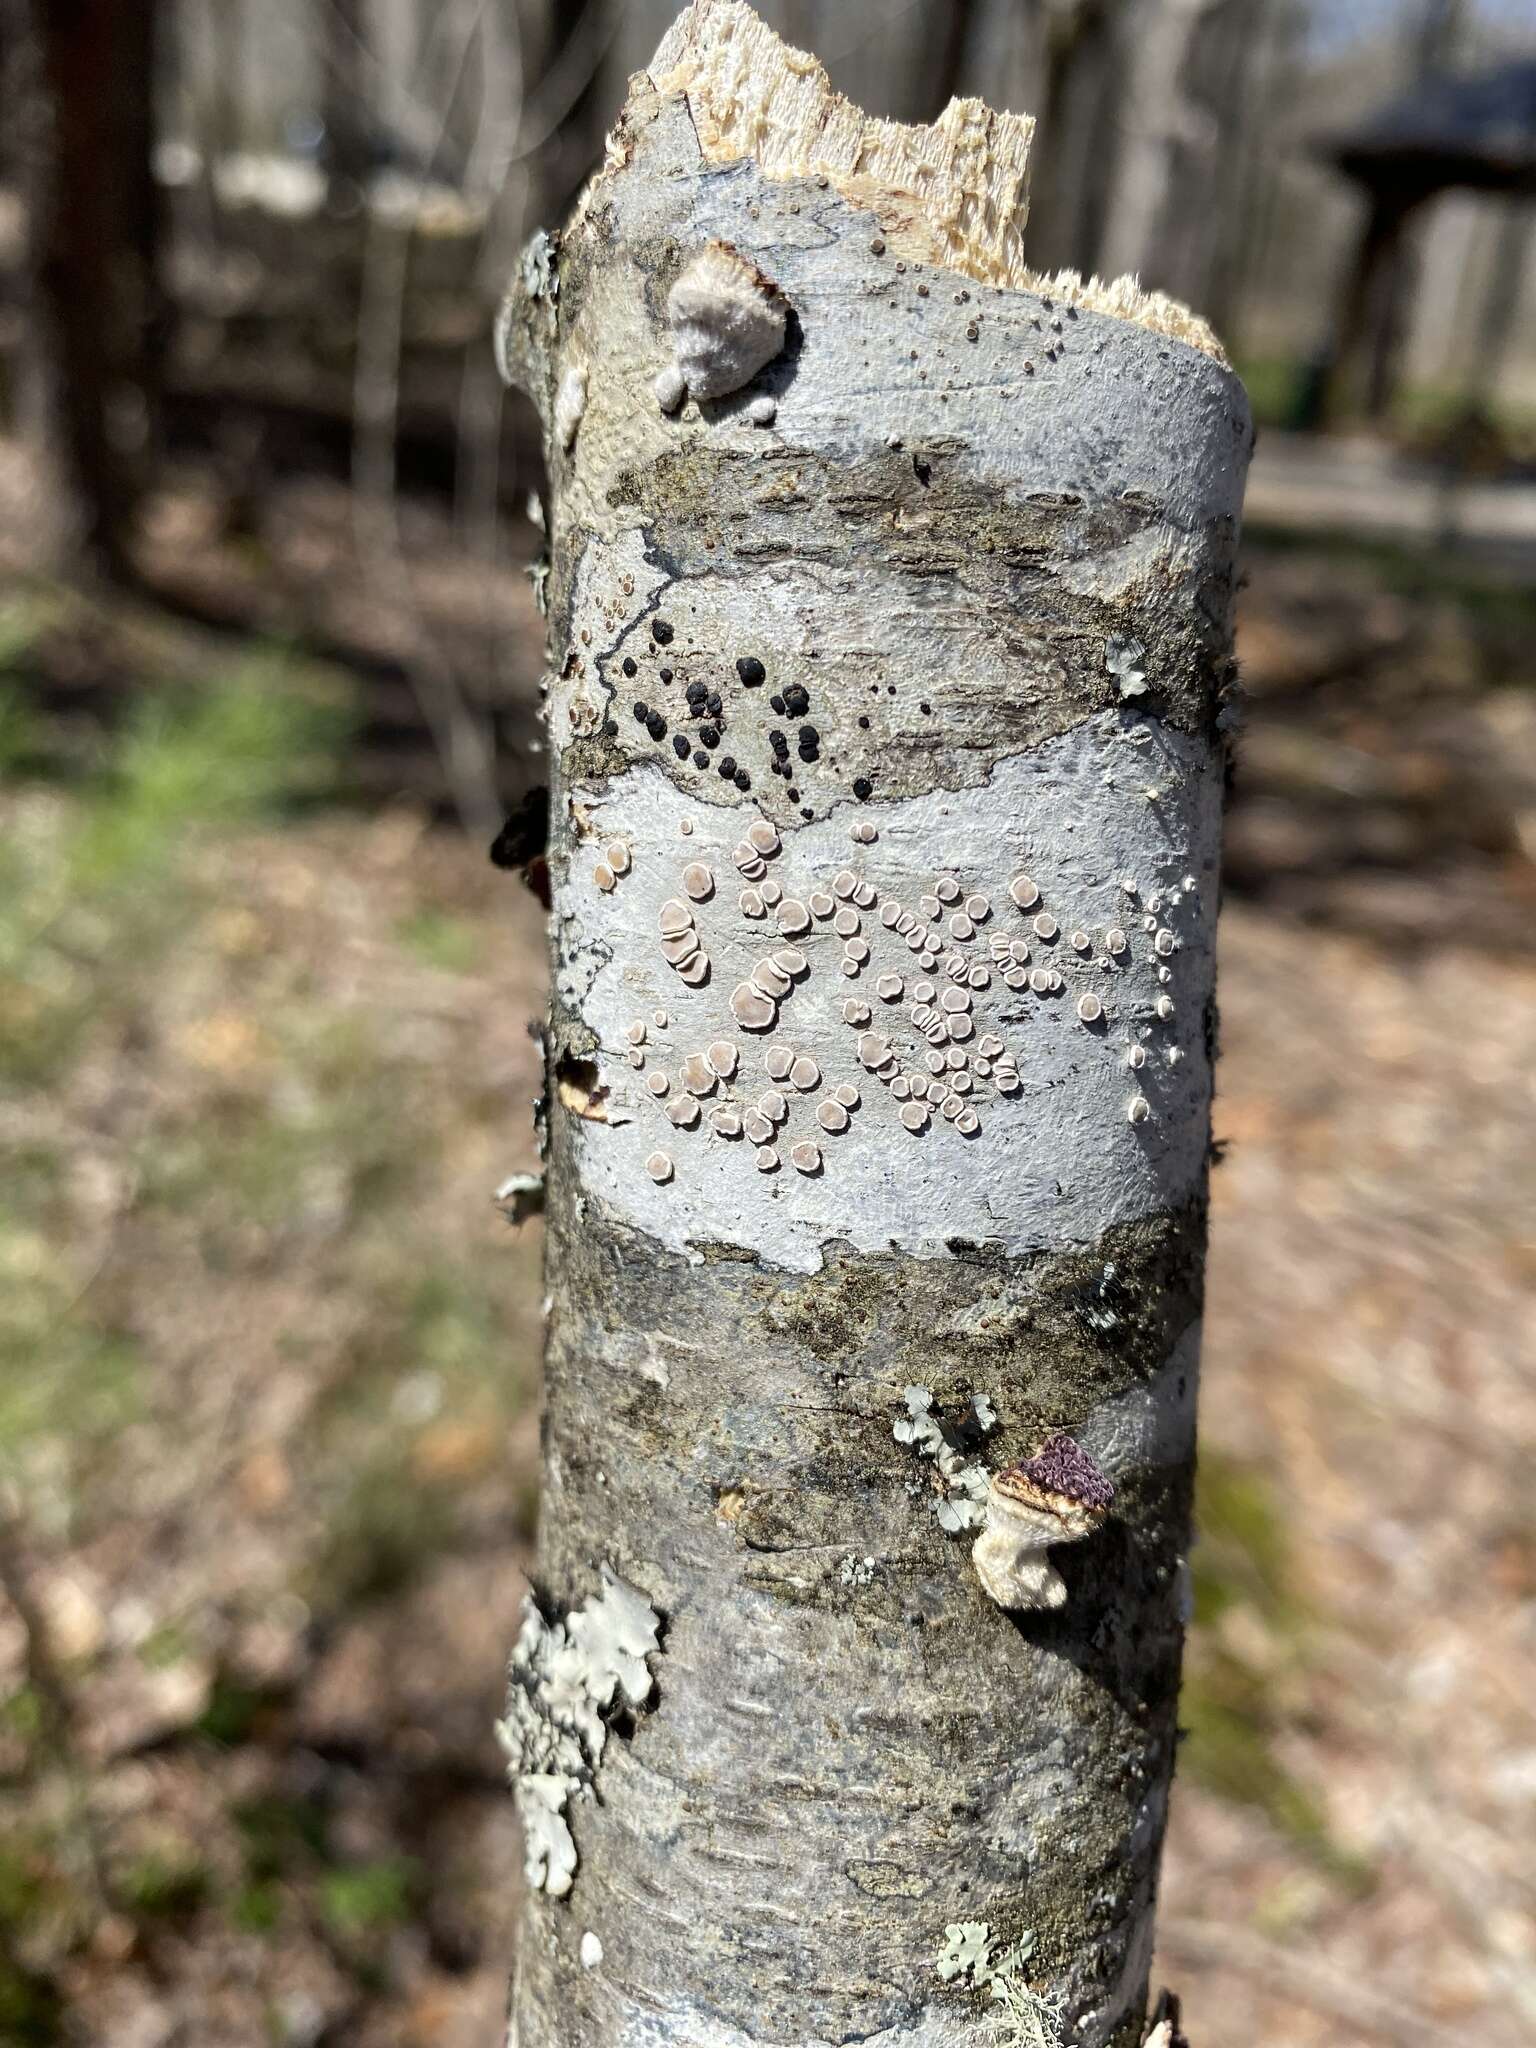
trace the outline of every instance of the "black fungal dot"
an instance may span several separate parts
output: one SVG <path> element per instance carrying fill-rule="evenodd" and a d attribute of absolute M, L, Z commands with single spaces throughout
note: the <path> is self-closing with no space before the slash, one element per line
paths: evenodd
<path fill-rule="evenodd" d="M 791 785 L 788 789 L 786 793 L 790 801 L 798 803 L 800 794 L 799 789 Z"/>
<path fill-rule="evenodd" d="M 718 692 L 709 693 L 707 700 L 708 709 L 712 715 L 718 719 L 722 714 L 723 708 L 723 700 Z"/>
<path fill-rule="evenodd" d="M 637 664 L 633 658 L 626 656 L 622 663 L 622 672 L 626 678 L 633 678 L 637 672 Z"/>
<path fill-rule="evenodd" d="M 698 737 L 700 742 L 704 747 L 712 749 L 719 745 L 721 736 L 717 728 L 712 725 L 702 725 L 699 730 Z"/>
<path fill-rule="evenodd" d="M 617 723 L 614 719 L 610 718 L 604 721 L 600 730 L 603 737 L 612 738 L 616 736 L 619 729 Z"/>
<path fill-rule="evenodd" d="M 718 773 L 725 779 L 734 779 L 736 772 L 736 764 L 733 757 L 729 755 L 721 756 L 718 765 Z"/>
<path fill-rule="evenodd" d="M 658 742 L 666 737 L 667 727 L 664 717 L 658 712 L 652 712 L 646 720 L 646 725 L 652 739 Z"/>
<path fill-rule="evenodd" d="M 670 683 L 673 680 L 674 672 L 670 667 L 662 666 L 658 672 L 660 681 L 664 684 Z"/>
<path fill-rule="evenodd" d="M 925 702 L 921 702 L 919 706 L 920 713 L 925 716 L 932 716 L 930 703 Z"/>
<path fill-rule="evenodd" d="M 813 746 L 819 745 L 820 734 L 813 725 L 806 724 L 801 726 L 798 734 L 798 738 L 801 745 L 809 744 Z"/>
<path fill-rule="evenodd" d="M 688 758 L 690 751 L 689 742 L 685 734 L 680 733 L 673 735 L 673 747 L 678 759 L 685 762 Z"/>
<path fill-rule="evenodd" d="M 692 755 L 693 765 L 697 768 L 702 769 L 708 766 L 710 756 L 702 749 L 696 749 Z"/>
<path fill-rule="evenodd" d="M 870 720 L 867 715 L 860 715 L 857 721 L 860 728 L 867 730 L 870 728 Z"/>
<path fill-rule="evenodd" d="M 813 820 L 814 812 L 812 808 L 808 807 L 802 807 L 801 812 L 801 817 L 807 821 Z M 798 793 L 791 791 L 791 797 L 793 797 Z"/>
<path fill-rule="evenodd" d="M 749 791 L 751 786 L 751 778 L 749 772 L 744 769 L 738 769 L 733 779 L 738 789 L 744 792 Z"/>
<path fill-rule="evenodd" d="M 783 694 L 775 693 L 769 699 L 771 707 L 778 715 L 786 715 L 786 704 Z"/>
<path fill-rule="evenodd" d="M 668 645 L 674 640 L 674 628 L 668 620 L 659 616 L 652 619 L 650 628 L 653 639 L 658 645 Z"/>
<path fill-rule="evenodd" d="M 736 669 L 742 683 L 748 687 L 759 687 L 766 679 L 766 670 L 761 660 L 753 656 L 744 656 L 737 659 Z"/>
<path fill-rule="evenodd" d="M 644 723 L 649 715 L 649 706 L 642 700 L 636 700 L 633 704 L 632 709 L 634 718 L 638 722 Z"/>
<path fill-rule="evenodd" d="M 784 693 L 784 706 L 787 716 L 802 717 L 809 709 L 809 694 L 803 685 L 795 684 L 788 687 Z"/>
<path fill-rule="evenodd" d="M 769 731 L 768 737 L 770 746 L 775 754 L 781 758 L 787 757 L 789 746 L 787 737 L 781 729 L 775 728 Z"/>
<path fill-rule="evenodd" d="M 855 779 L 852 785 L 854 795 L 862 801 L 866 800 L 872 795 L 873 785 L 869 778 L 861 776 Z"/>

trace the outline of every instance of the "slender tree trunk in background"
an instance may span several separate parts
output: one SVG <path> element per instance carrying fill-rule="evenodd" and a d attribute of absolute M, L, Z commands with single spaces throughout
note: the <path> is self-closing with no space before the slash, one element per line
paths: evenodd
<path fill-rule="evenodd" d="M 501 323 L 502 361 L 540 405 L 552 484 L 549 701 L 554 990 L 549 1042 L 549 1343 L 537 1600 L 513 1657 L 505 1727 L 530 1866 L 511 2034 L 525 2048 L 891 2039 L 939 2048 L 1007 2020 L 1015 2042 L 1140 2043 L 1156 1878 L 1174 1752 L 1204 1239 L 1218 850 L 1233 554 L 1251 427 L 1242 393 L 1202 326 L 1171 306 L 1102 290 L 1067 304 L 1024 270 L 1016 222 L 1029 124 L 965 102 L 931 130 L 868 123 L 733 0 L 703 0 L 637 77 L 603 169 L 562 238 L 532 244 Z"/>
<path fill-rule="evenodd" d="M 1104 203 L 1114 164 L 1111 126 L 1118 97 L 1120 48 L 1115 0 L 1040 0 L 1045 12 L 1042 96 L 1038 110 L 1041 152 L 1031 180 L 1030 247 L 1043 270 L 1071 266 L 1087 272 L 1101 267 L 1098 250 L 1104 222 Z"/>
<path fill-rule="evenodd" d="M 328 181 L 331 204 L 341 210 L 355 207 L 371 164 L 371 116 L 366 56 L 369 33 L 367 0 L 328 0 L 322 11 L 322 114 L 323 126 L 322 159 Z"/>
<path fill-rule="evenodd" d="M 40 346 L 47 368 L 50 439 L 64 465 L 63 487 L 74 511 L 75 543 L 108 575 L 128 575 L 134 511 L 149 474 L 157 441 L 161 305 L 156 275 L 160 205 L 152 171 L 154 51 L 157 10 L 153 0 L 30 0 L 48 117 L 32 183 L 29 228 Z"/>
<path fill-rule="evenodd" d="M 1220 236 L 1238 210 L 1235 198 L 1237 140 L 1255 123 L 1250 86 L 1263 52 L 1261 0 L 1157 0 L 1120 18 L 1126 83 L 1116 115 L 1121 132 L 1096 263 L 1108 276 L 1133 271 L 1151 285 L 1184 296 L 1203 295 L 1209 288 Z"/>

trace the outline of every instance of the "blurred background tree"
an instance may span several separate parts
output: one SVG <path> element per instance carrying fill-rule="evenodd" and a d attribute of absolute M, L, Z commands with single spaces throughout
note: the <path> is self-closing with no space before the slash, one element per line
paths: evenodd
<path fill-rule="evenodd" d="M 531 1158 L 543 954 L 538 905 L 483 858 L 501 812 L 539 786 L 533 421 L 502 397 L 489 350 L 495 307 L 525 234 L 564 215 L 674 0 L 0 0 L 0 1400 L 0 2044 L 484 2043 L 499 2024 L 519 1862 L 492 1734 L 535 1500 L 537 1225 L 509 1239 L 489 1191 Z M 1029 251 L 1041 268 L 1133 269 L 1213 316 L 1265 424 L 1251 482 L 1240 644 L 1251 704 L 1228 833 L 1217 1176 L 1196 1602 L 1164 1934 L 1196 2039 L 1517 2047 L 1536 2024 L 1536 1747 L 1530 1333 L 1536 1286 L 1536 977 L 1536 24 L 1523 0 L 762 0 L 761 12 L 869 110 L 926 119 L 955 91 L 1038 114 Z"/>

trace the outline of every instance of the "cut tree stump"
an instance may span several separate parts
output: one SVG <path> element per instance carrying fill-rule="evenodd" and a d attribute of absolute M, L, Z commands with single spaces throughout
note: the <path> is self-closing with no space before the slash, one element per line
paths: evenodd
<path fill-rule="evenodd" d="M 1156 1873 L 1173 1762 L 1185 1606 L 1215 1013 L 1213 975 L 1234 553 L 1251 426 L 1242 390 L 1200 321 L 1131 285 L 1032 277 L 1022 247 L 1030 121 L 959 100 L 929 129 L 867 120 L 735 0 L 701 0 L 669 31 L 565 232 L 529 246 L 497 335 L 504 370 L 538 402 L 548 445 L 553 1000 L 549 1031 L 547 1424 L 535 1599 L 514 1655 L 504 1728 L 530 1870 L 511 2031 L 521 2048 L 726 2048 L 875 2039 L 912 2048 L 986 2039 L 1125 2047 L 1143 2040 Z"/>

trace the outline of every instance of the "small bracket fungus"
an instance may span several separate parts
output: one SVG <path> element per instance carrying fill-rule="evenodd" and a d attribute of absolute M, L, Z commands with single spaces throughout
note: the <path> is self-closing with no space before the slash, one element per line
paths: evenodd
<path fill-rule="evenodd" d="M 1046 1555 L 1050 1546 L 1082 1539 L 1102 1524 L 1114 1497 L 1114 1487 L 1097 1465 L 1069 1435 L 1056 1432 L 1032 1458 L 993 1476 L 987 1491 L 986 1524 L 972 1551 L 973 1562 L 986 1594 L 1004 1609 L 1053 1609 L 1064 1605 L 1068 1590 Z"/>
<path fill-rule="evenodd" d="M 673 414 L 681 407 L 687 394 L 686 380 L 675 363 L 670 363 L 655 375 L 652 385 L 652 392 L 659 409 L 666 414 Z"/>
<path fill-rule="evenodd" d="M 712 239 L 682 274 L 668 296 L 668 315 L 675 342 L 677 366 L 692 397 L 700 402 L 721 398 L 741 388 L 784 348 L 787 306 L 776 285 L 730 243 Z"/>
<path fill-rule="evenodd" d="M 1159 1993 L 1143 2048 L 1189 2048 L 1188 2038 L 1182 2029 L 1180 2001 L 1176 1995 L 1165 1989 Z"/>
<path fill-rule="evenodd" d="M 577 1864 L 576 1849 L 564 1816 L 571 1796 L 592 1797 L 592 1783 L 605 1746 L 609 1719 L 622 1703 L 637 1709 L 648 1703 L 655 1683 L 645 1660 L 659 1649 L 659 1617 L 644 1596 L 603 1566 L 601 1592 L 560 1620 L 547 1620 L 531 1596 L 525 1601 L 523 1625 L 509 1661 L 506 1716 L 495 1728 L 506 1757 L 524 1832 L 525 1871 L 529 1885 L 561 1897 L 570 1891 Z"/>
<path fill-rule="evenodd" d="M 510 1224 L 517 1227 L 530 1218 L 545 1213 L 545 1181 L 542 1173 L 517 1172 L 510 1175 L 499 1184 L 492 1199 Z"/>

